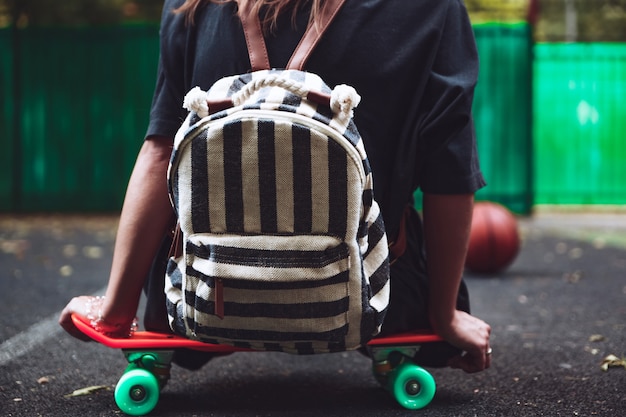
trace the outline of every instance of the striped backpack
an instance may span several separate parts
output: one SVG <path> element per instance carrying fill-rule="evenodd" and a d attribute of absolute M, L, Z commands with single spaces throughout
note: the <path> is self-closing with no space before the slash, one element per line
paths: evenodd
<path fill-rule="evenodd" d="M 269 63 L 256 60 L 261 54 L 250 53 L 253 72 L 220 79 L 206 93 L 196 87 L 186 95 L 184 105 L 190 112 L 176 136 L 168 174 L 170 197 L 177 213 L 183 252 L 169 259 L 166 281 L 167 308 L 170 324 L 175 331 L 193 339 L 248 348 L 304 354 L 342 351 L 359 348 L 379 332 L 388 305 L 389 291 L 388 245 L 379 206 L 373 198 L 372 175 L 362 140 L 352 120 L 352 111 L 360 99 L 353 88 L 343 85 L 330 90 L 317 75 L 301 70 L 307 57 L 299 46 L 286 70 L 269 70 Z M 244 13 L 242 20 L 249 46 L 265 47 L 257 19 Z M 309 27 L 301 43 L 310 51 L 322 34 Z M 326 28 L 342 1 L 331 1 L 331 12 L 322 26 Z"/>

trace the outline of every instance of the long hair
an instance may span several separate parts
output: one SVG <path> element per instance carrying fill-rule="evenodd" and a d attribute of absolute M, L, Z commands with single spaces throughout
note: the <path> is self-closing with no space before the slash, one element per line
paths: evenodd
<path fill-rule="evenodd" d="M 208 2 L 221 3 L 236 2 L 239 6 L 239 10 L 243 10 L 247 3 L 252 3 L 252 11 L 258 15 L 262 7 L 264 11 L 261 22 L 264 31 L 269 32 L 276 28 L 278 17 L 286 11 L 292 11 L 292 21 L 295 21 L 296 14 L 299 9 L 307 3 L 311 2 L 311 9 L 310 22 L 315 22 L 317 17 L 321 14 L 323 0 L 186 0 L 184 4 L 174 10 L 174 12 L 184 14 L 188 24 L 193 24 L 195 14 L 202 5 Z"/>

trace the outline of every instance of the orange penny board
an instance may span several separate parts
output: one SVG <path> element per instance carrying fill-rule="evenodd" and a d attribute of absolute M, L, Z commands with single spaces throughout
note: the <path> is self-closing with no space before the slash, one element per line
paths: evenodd
<path fill-rule="evenodd" d="M 108 336 L 97 331 L 77 316 L 71 316 L 76 327 L 83 333 L 95 341 L 110 348 L 121 349 L 169 349 L 184 348 L 207 352 L 224 353 L 229 353 L 241 351 L 252 351 L 249 349 L 235 347 L 227 345 L 217 345 L 189 339 L 173 334 L 145 331 L 139 331 L 134 333 L 131 337 L 125 338 L 116 338 Z M 414 345 L 442 341 L 443 339 L 434 333 L 428 332 L 409 332 L 396 335 L 378 338 L 371 340 L 367 345 L 374 347 Z"/>

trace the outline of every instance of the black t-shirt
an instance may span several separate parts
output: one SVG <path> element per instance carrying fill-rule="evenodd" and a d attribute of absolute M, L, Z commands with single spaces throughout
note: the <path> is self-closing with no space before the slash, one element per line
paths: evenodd
<path fill-rule="evenodd" d="M 426 193 L 449 194 L 473 193 L 485 184 L 478 164 L 471 112 L 474 86 L 477 80 L 478 62 L 475 40 L 466 10 L 461 0 L 347 0 L 309 60 L 305 70 L 319 74 L 331 88 L 338 84 L 352 85 L 363 98 L 355 111 L 355 122 L 363 138 L 374 175 L 374 191 L 389 229 L 395 230 L 404 205 L 411 200 L 413 191 L 419 187 Z M 195 15 L 195 25 L 186 25 L 184 16 L 171 13 L 183 0 L 166 0 L 161 27 L 161 56 L 147 137 L 154 135 L 173 137 L 186 114 L 182 107 L 183 96 L 196 85 L 206 90 L 220 77 L 249 72 L 250 66 L 244 36 L 234 3 L 218 4 L 208 3 Z M 274 33 L 265 37 L 271 65 L 279 69 L 286 65 L 307 24 L 308 12 L 302 11 L 293 26 L 289 12 L 285 14 Z"/>

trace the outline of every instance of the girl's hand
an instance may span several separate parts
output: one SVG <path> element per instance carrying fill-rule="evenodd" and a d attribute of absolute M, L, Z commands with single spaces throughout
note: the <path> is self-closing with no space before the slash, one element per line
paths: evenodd
<path fill-rule="evenodd" d="M 76 315 L 81 316 L 86 323 L 88 323 L 97 331 L 112 337 L 129 337 L 137 330 L 137 319 L 124 320 L 123 322 L 109 322 L 103 315 L 103 306 L 106 301 L 105 297 L 99 296 L 82 296 L 73 298 L 63 310 L 59 319 L 59 323 L 69 334 L 78 339 L 85 341 L 92 340 L 76 328 L 72 320 L 72 315 Z"/>
<path fill-rule="evenodd" d="M 452 320 L 449 325 L 437 328 L 437 332 L 447 341 L 458 348 L 464 350 L 463 354 L 453 358 L 449 361 L 448 365 L 453 368 L 461 369 L 466 372 L 473 373 L 482 371 L 490 367 L 492 358 L 491 353 L 490 339 L 491 327 L 483 321 L 467 313 L 457 310 Z"/>
<path fill-rule="evenodd" d="M 93 297 L 89 296 L 80 296 L 72 299 L 63 310 L 59 319 L 59 323 L 64 330 L 72 336 L 83 341 L 90 341 L 91 339 L 76 328 L 71 318 L 72 314 L 78 315 L 85 319 L 86 322 L 89 322 L 88 317 L 89 316 Z"/>

